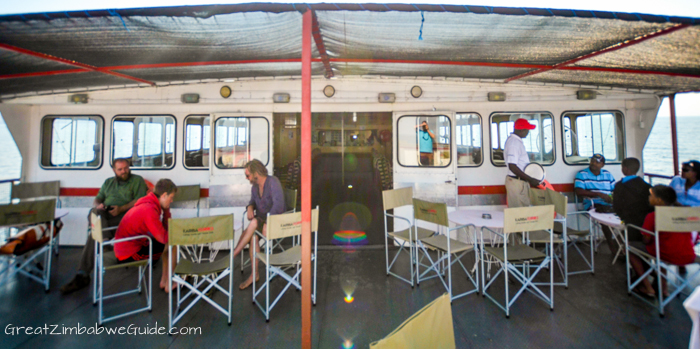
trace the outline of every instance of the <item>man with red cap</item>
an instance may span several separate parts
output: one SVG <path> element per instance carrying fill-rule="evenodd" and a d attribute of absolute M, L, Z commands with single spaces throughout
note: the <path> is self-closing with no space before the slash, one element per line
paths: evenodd
<path fill-rule="evenodd" d="M 508 138 L 505 144 L 504 155 L 504 160 L 508 169 L 505 185 L 507 193 L 507 201 L 508 207 L 519 207 L 530 206 L 530 202 L 529 191 L 530 187 L 537 187 L 540 183 L 540 181 L 531 177 L 524 173 L 525 167 L 530 163 L 529 158 L 522 139 L 528 136 L 530 130 L 537 128 L 525 119 L 520 118 L 515 121 L 514 127 L 514 131 Z"/>

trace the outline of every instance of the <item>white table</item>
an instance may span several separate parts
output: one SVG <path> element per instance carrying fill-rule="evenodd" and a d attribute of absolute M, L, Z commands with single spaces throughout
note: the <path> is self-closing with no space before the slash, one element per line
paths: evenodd
<path fill-rule="evenodd" d="M 478 210 L 470 209 L 468 210 L 458 210 L 448 213 L 448 219 L 455 224 L 460 225 L 472 224 L 478 227 L 486 227 L 498 229 L 502 229 L 504 220 L 504 211 L 488 210 Z M 487 214 L 492 215 L 490 219 L 482 218 L 483 214 Z"/>
<path fill-rule="evenodd" d="M 598 224 L 602 224 L 607 226 L 611 228 L 613 235 L 613 237 L 618 244 L 618 250 L 615 254 L 612 264 L 614 264 L 619 256 L 623 253 L 625 244 L 624 245 L 624 241 L 619 241 L 624 240 L 624 236 L 621 231 L 625 229 L 624 225 L 619 217 L 613 213 L 603 213 L 595 212 L 595 208 L 588 211 L 588 213 L 592 220 L 596 221 Z"/>
<path fill-rule="evenodd" d="M 457 210 L 448 213 L 448 220 L 458 225 L 463 225 L 472 224 L 479 228 L 485 227 L 495 229 L 503 229 L 504 225 L 504 212 L 502 211 L 481 209 L 469 209 L 465 210 Z M 479 263 L 479 254 L 477 257 L 472 273 L 476 270 Z M 490 279 L 491 261 L 484 261 L 488 263 L 488 274 Z M 475 246 L 478 245 L 478 240 L 475 235 L 473 241 Z M 488 214 L 492 217 L 489 219 L 483 217 L 484 214 Z M 490 241 L 494 243 L 494 234 L 492 234 Z M 482 275 L 486 275 L 486 271 L 482 271 Z"/>
<path fill-rule="evenodd" d="M 693 292 L 683 303 L 683 305 L 688 313 L 693 323 L 692 332 L 691 332 L 689 348 L 694 349 L 700 349 L 700 288 L 696 288 Z"/>

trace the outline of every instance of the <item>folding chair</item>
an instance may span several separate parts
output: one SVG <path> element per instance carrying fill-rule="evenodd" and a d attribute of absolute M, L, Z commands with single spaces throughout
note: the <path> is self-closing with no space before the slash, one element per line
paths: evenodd
<path fill-rule="evenodd" d="M 479 273 L 477 269 L 474 279 L 461 260 L 468 252 L 474 252 L 475 264 L 478 259 L 477 250 L 474 245 L 461 242 L 450 237 L 450 232 L 470 227 L 475 231 L 475 227 L 471 225 L 464 225 L 450 228 L 447 213 L 447 207 L 445 203 L 435 203 L 413 198 L 414 228 L 417 245 L 417 251 L 423 251 L 423 257 L 429 261 L 430 265 L 421 274 L 420 269 L 421 263 L 417 263 L 417 285 L 422 281 L 437 277 L 445 287 L 450 296 L 450 301 L 479 291 Z M 455 263 L 459 264 L 475 288 L 457 295 L 453 295 L 452 284 L 452 267 Z M 417 239 L 418 231 L 418 221 L 435 224 L 438 229 L 435 235 L 421 239 Z M 433 261 L 428 249 L 437 252 L 437 258 Z M 447 271 L 447 284 L 442 277 Z M 425 277 L 431 271 L 436 275 Z"/>
<path fill-rule="evenodd" d="M 148 236 L 137 236 L 119 239 L 105 240 L 103 237 L 102 218 L 94 213 L 90 214 L 90 223 L 92 237 L 95 242 L 95 262 L 94 273 L 95 281 L 93 284 L 93 304 L 98 306 L 98 325 L 124 317 L 142 312 L 152 310 L 152 239 Z M 107 271 L 122 268 L 127 268 L 133 266 L 138 268 L 138 278 L 136 288 L 121 292 L 109 295 L 104 295 L 104 276 Z M 113 245 L 120 242 L 138 240 L 141 239 L 148 240 L 149 244 L 149 259 L 123 263 L 119 263 L 113 251 L 105 251 L 103 247 Z M 142 290 L 142 285 L 146 290 L 146 301 L 147 305 L 144 307 L 105 318 L 103 308 L 104 300 L 120 297 L 136 293 L 141 294 Z M 146 280 L 146 271 L 148 271 L 148 280 Z"/>
<path fill-rule="evenodd" d="M 225 241 L 233 245 L 233 215 L 225 215 L 180 219 L 170 219 L 168 226 L 169 241 L 168 248 L 168 256 L 172 256 L 174 246 L 177 250 L 177 265 L 174 271 L 169 269 L 168 282 L 168 288 L 172 290 L 173 282 L 177 283 L 177 290 L 169 291 L 169 326 L 170 330 L 200 299 L 206 301 L 223 314 L 227 316 L 228 325 L 231 325 L 232 286 L 233 282 L 232 270 L 234 263 L 232 253 L 225 257 L 212 261 L 202 261 L 198 263 L 184 259 L 180 259 L 179 249 L 183 246 L 208 244 Z M 227 297 L 227 308 L 222 307 L 207 295 L 214 287 Z M 185 275 L 197 275 L 192 284 L 184 279 Z M 223 287 L 218 283 L 228 278 L 228 290 Z M 176 293 L 175 318 L 173 318 L 173 293 Z M 181 311 L 181 307 L 190 298 L 189 303 Z M 181 289 L 186 287 L 187 291 L 183 296 Z"/>
<path fill-rule="evenodd" d="M 456 348 L 453 324 L 453 320 L 449 295 L 446 293 L 424 307 L 413 315 L 387 336 L 383 339 L 370 344 L 370 349 L 379 349 L 400 348 L 404 349 L 437 348 L 445 349 Z"/>
<path fill-rule="evenodd" d="M 553 311 L 553 266 L 551 265 L 553 249 L 553 227 L 554 205 L 537 206 L 504 209 L 504 225 L 503 234 L 498 233 L 486 227 L 482 227 L 481 236 L 482 254 L 489 254 L 501 262 L 501 267 L 487 284 L 483 285 L 482 289 L 483 295 L 489 299 L 506 312 L 506 318 L 509 318 L 511 306 L 524 291 L 528 291 L 549 305 Z M 540 230 L 548 231 L 550 238 L 548 250 L 549 256 L 525 244 L 515 245 L 509 245 L 507 236 L 514 233 L 526 233 Z M 503 306 L 486 291 L 503 271 L 505 282 L 505 302 Z M 549 280 L 550 291 L 548 296 L 533 283 L 534 279 L 543 268 L 549 268 L 550 273 Z M 484 229 L 503 238 L 503 247 L 484 246 L 483 233 Z M 509 291 L 509 275 L 522 284 L 520 288 L 511 299 Z"/>
<path fill-rule="evenodd" d="M 60 193 L 60 181 L 48 181 L 46 182 L 25 182 L 13 184 L 11 190 L 11 199 L 23 201 L 43 199 L 55 199 L 57 204 L 56 207 L 61 208 Z M 53 245 L 55 254 L 58 256 L 59 252 L 60 235 L 57 235 L 56 240 Z"/>
<path fill-rule="evenodd" d="M 173 203 L 178 206 L 182 206 L 187 202 L 194 202 L 196 211 L 196 217 L 199 217 L 200 209 L 199 201 L 200 201 L 200 185 L 189 185 L 187 186 L 178 186 L 176 194 Z M 183 257 L 188 259 L 194 262 L 198 263 L 202 262 L 205 245 L 181 246 L 180 253 Z M 209 260 L 213 262 L 219 249 L 214 249 L 209 243 Z"/>
<path fill-rule="evenodd" d="M 293 189 L 283 188 L 284 192 L 285 206 L 286 211 L 282 213 L 291 213 L 296 212 L 297 200 L 297 190 Z M 245 260 L 245 253 L 241 253 L 241 273 L 243 273 L 245 268 L 250 267 L 250 260 Z M 285 239 L 280 239 L 276 241 L 275 240 L 273 245 L 273 249 L 278 248 L 284 251 L 285 249 L 281 242 Z M 246 226 L 245 224 L 246 220 L 246 215 L 244 212 L 241 222 L 241 232 Z M 296 237 L 292 237 L 292 245 L 297 245 L 301 242 L 296 240 Z M 261 232 L 263 227 L 258 227 L 257 232 Z M 247 246 L 250 248 L 250 245 Z"/>
<path fill-rule="evenodd" d="M 275 215 L 268 215 L 267 222 L 267 237 L 256 230 L 255 234 L 264 242 L 264 253 L 259 255 L 255 253 L 253 258 L 257 258 L 265 264 L 265 281 L 259 289 L 254 278 L 253 285 L 253 301 L 264 314 L 268 323 L 270 312 L 291 285 L 301 291 L 300 276 L 302 271 L 301 266 L 301 245 L 296 245 L 280 253 L 273 253 L 272 240 L 298 236 L 300 241 L 302 231 L 301 212 Z M 312 238 L 314 244 L 311 258 L 313 262 L 313 279 L 312 302 L 316 304 L 317 237 L 318 223 L 318 207 L 312 210 L 311 227 L 313 234 Z M 288 282 L 271 304 L 270 302 L 270 283 L 277 275 Z M 265 291 L 265 307 L 260 303 L 257 298 L 261 291 Z M 287 270 L 295 270 L 293 275 L 288 274 Z M 256 274 L 255 265 L 253 265 L 253 274 Z"/>
<path fill-rule="evenodd" d="M 563 286 L 568 289 L 568 276 L 571 275 L 589 272 L 593 273 L 594 244 L 593 237 L 589 230 L 578 230 L 569 228 L 567 223 L 570 216 L 582 215 L 586 217 L 587 211 L 580 211 L 569 213 L 567 211 L 568 200 L 566 196 L 550 189 L 544 190 L 530 188 L 530 195 L 532 206 L 554 205 L 556 216 L 554 219 L 554 234 L 553 243 L 557 246 L 557 251 L 552 255 L 562 276 L 562 282 L 554 282 L 554 286 Z M 568 249 L 573 246 L 590 269 L 569 272 L 568 253 Z M 541 243 L 546 245 L 549 241 L 549 232 L 542 230 L 529 232 L 525 238 L 531 243 Z M 590 248 L 590 262 L 586 257 L 577 244 L 585 241 L 585 239 L 589 239 L 588 244 Z"/>
<path fill-rule="evenodd" d="M 14 204 L 0 205 L 0 227 L 14 228 L 45 223 L 49 224 L 48 234 L 48 241 L 42 245 L 20 255 L 13 254 L 4 256 L 0 259 L 1 263 L 0 276 L 5 275 L 4 280 L 0 281 L 0 286 L 8 283 L 15 274 L 19 273 L 45 286 L 45 291 L 49 293 L 52 256 L 53 247 L 56 242 L 55 212 L 56 204 L 55 198 L 48 200 L 41 200 L 21 202 Z M 44 255 L 44 263 L 42 267 L 39 256 Z"/>
<path fill-rule="evenodd" d="M 405 206 L 412 205 L 412 198 L 413 194 L 412 187 L 400 188 L 402 189 L 386 190 L 382 192 L 383 198 L 385 237 L 385 246 L 386 268 L 387 276 L 392 275 L 414 287 L 415 278 L 414 265 L 414 253 L 415 246 L 413 236 L 413 224 L 411 220 L 397 215 L 388 213 L 389 210 Z M 410 280 L 399 275 L 391 270 L 402 252 L 409 253 L 410 275 Z M 399 247 L 390 264 L 389 257 L 388 240 L 390 236 Z M 420 228 L 418 231 L 418 239 L 427 238 L 434 233 L 426 229 Z M 394 218 L 394 231 L 390 232 L 388 228 L 387 217 Z M 408 226 L 404 229 L 396 231 L 396 226 L 399 221 L 404 221 Z"/>
<path fill-rule="evenodd" d="M 653 307 L 658 307 L 660 316 L 664 317 L 664 307 L 677 296 L 700 274 L 700 269 L 685 278 L 671 268 L 674 264 L 662 260 L 660 256 L 659 234 L 687 233 L 693 231 L 700 231 L 700 207 L 666 207 L 656 206 L 655 211 L 655 231 L 650 231 L 632 224 L 625 225 L 625 240 L 627 271 L 627 286 L 628 294 L 632 294 Z M 655 257 L 645 250 L 629 245 L 628 232 L 628 227 L 633 227 L 644 233 L 653 235 L 655 243 Z M 642 282 L 644 278 L 648 277 L 652 272 L 656 273 L 658 292 L 657 305 L 631 291 Z M 631 281 L 629 253 L 635 254 L 651 267 L 634 282 Z M 666 279 L 669 284 L 674 285 L 676 289 L 667 297 L 663 297 L 662 286 L 662 277 Z M 673 283 L 668 275 L 661 273 L 662 268 L 674 277 Z M 700 263 L 700 257 L 697 257 L 693 263 Z"/>

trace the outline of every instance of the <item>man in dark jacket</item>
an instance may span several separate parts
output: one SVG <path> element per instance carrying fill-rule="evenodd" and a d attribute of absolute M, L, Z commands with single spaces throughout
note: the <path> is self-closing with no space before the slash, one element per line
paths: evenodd
<path fill-rule="evenodd" d="M 641 227 L 647 214 L 654 210 L 649 204 L 649 191 L 651 186 L 640 177 L 636 175 L 640 168 L 640 161 L 635 158 L 627 158 L 622 161 L 621 167 L 622 172 L 625 177 L 615 184 L 613 195 L 613 208 L 615 212 L 625 224 L 633 224 Z M 628 231 L 630 241 L 641 241 L 641 235 L 638 230 L 630 227 Z"/>

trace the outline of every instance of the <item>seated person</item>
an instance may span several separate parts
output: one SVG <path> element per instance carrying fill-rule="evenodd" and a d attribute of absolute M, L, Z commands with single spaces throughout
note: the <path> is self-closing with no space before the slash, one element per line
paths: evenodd
<path fill-rule="evenodd" d="M 168 220 L 171 216 L 169 208 L 177 192 L 177 186 L 169 179 L 160 179 L 156 184 L 153 192 L 138 200 L 132 209 L 128 211 L 122 220 L 116 232 L 115 239 L 146 235 L 152 238 L 152 257 L 155 262 L 163 253 L 163 270 L 160 285 L 161 289 L 167 290 L 169 266 L 174 271 L 176 264 L 176 253 L 169 257 L 165 246 L 168 242 Z M 134 240 L 116 243 L 114 247 L 115 254 L 120 263 L 130 262 L 139 260 L 148 259 L 149 251 L 148 240 L 143 239 Z"/>
<path fill-rule="evenodd" d="M 147 194 L 148 188 L 142 177 L 131 173 L 129 160 L 121 158 L 113 161 L 112 168 L 115 176 L 107 179 L 102 186 L 94 200 L 92 209 L 88 215 L 88 228 L 90 214 L 94 212 L 101 217 L 103 228 L 117 227 L 127 211 L 141 198 Z M 90 284 L 90 275 L 94 267 L 94 241 L 89 233 L 80 258 L 78 273 L 69 283 L 61 287 L 62 294 L 68 294 L 86 287 Z M 114 237 L 115 229 L 102 232 L 106 240 Z"/>
<path fill-rule="evenodd" d="M 700 161 L 689 161 L 682 164 L 682 169 L 681 176 L 674 177 L 669 185 L 676 191 L 678 202 L 682 205 L 692 207 L 700 206 L 700 183 L 698 180 L 698 175 L 700 172 Z"/>
<path fill-rule="evenodd" d="M 690 232 L 686 233 L 671 233 L 659 232 L 659 248 L 661 260 L 679 266 L 683 266 L 694 262 L 696 256 L 694 250 L 691 240 Z M 650 189 L 649 203 L 653 206 L 674 206 L 678 205 L 675 191 L 671 187 L 662 185 L 657 185 Z M 646 248 L 646 252 L 654 256 L 656 255 L 655 240 L 653 236 L 646 233 L 642 233 L 642 237 Z M 639 257 L 633 254 L 629 254 L 630 262 L 637 275 L 642 275 L 645 270 L 645 265 Z M 649 280 L 646 277 L 642 282 L 641 288 L 636 289 L 638 292 L 650 297 L 655 297 L 655 291 Z M 655 212 L 651 212 L 646 217 L 642 227 L 647 230 L 655 232 Z M 666 280 L 662 277 L 662 291 L 665 297 L 669 295 Z M 665 276 L 666 272 L 663 268 L 662 271 Z"/>
<path fill-rule="evenodd" d="M 234 250 L 234 257 L 241 253 L 244 247 L 250 243 L 250 256 L 251 264 L 254 263 L 254 269 L 257 275 L 258 267 L 257 269 L 258 260 L 253 257 L 254 252 L 260 253 L 258 241 L 253 235 L 257 228 L 266 237 L 266 224 L 267 214 L 282 214 L 285 210 L 285 206 L 284 193 L 279 179 L 273 176 L 269 176 L 266 168 L 259 160 L 255 159 L 248 162 L 245 166 L 245 175 L 252 185 L 250 202 L 246 209 L 247 219 L 251 222 L 243 232 Z M 257 281 L 259 276 L 251 273 L 250 277 L 238 287 L 242 290 L 250 286 L 253 282 L 253 276 Z"/>
<path fill-rule="evenodd" d="M 612 201 L 611 195 L 614 188 L 615 179 L 607 170 L 603 169 L 605 165 L 605 159 L 603 155 L 599 154 L 594 154 L 590 160 L 589 167 L 578 172 L 575 177 L 574 186 L 576 195 L 584 199 L 584 209 L 589 210 L 594 205 L 610 205 Z M 611 229 L 606 225 L 602 225 L 602 230 L 611 251 L 614 253 L 618 251 L 618 247 L 612 235 Z"/>
<path fill-rule="evenodd" d="M 653 212 L 653 209 L 649 203 L 649 191 L 652 187 L 640 177 L 636 175 L 640 168 L 640 161 L 635 158 L 626 158 L 621 162 L 622 173 L 626 176 L 615 184 L 613 192 L 613 208 L 616 213 L 624 223 L 639 226 L 643 226 L 645 218 L 648 213 Z M 634 228 L 628 228 L 629 241 L 641 241 L 642 237 L 640 232 Z"/>

